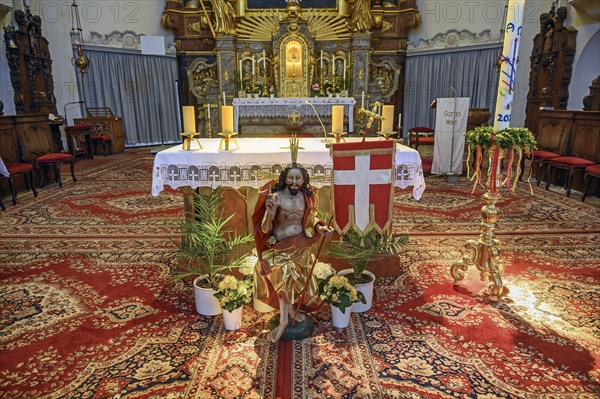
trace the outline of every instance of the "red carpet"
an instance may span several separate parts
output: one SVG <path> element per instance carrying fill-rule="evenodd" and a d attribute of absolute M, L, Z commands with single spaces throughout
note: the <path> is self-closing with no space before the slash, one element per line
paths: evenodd
<path fill-rule="evenodd" d="M 455 289 L 449 275 L 449 265 L 464 254 L 464 240 L 479 236 L 480 192 L 470 196 L 470 184 L 461 177 L 457 186 L 448 186 L 442 178 L 429 178 L 427 190 L 419 203 L 398 190 L 394 209 L 395 229 L 410 234 L 409 246 L 400 255 L 400 277 L 377 279 L 374 308 L 365 314 L 353 315 L 350 328 L 341 331 L 332 327 L 328 308 L 316 315 L 315 335 L 304 341 L 275 345 L 265 340 L 265 327 L 271 315 L 259 314 L 246 305 L 242 330 L 226 333 L 220 316 L 206 317 L 195 315 L 191 285 L 171 280 L 167 255 L 178 238 L 176 221 L 182 216 L 180 192 L 167 190 L 158 197 L 149 196 L 152 159 L 143 151 L 77 163 L 78 183 L 66 182 L 63 188 L 45 187 L 36 200 L 28 193 L 19 193 L 19 203 L 0 213 L 0 293 L 2 320 L 0 327 L 0 398 L 506 398 L 600 398 L 600 208 L 536 188 L 532 197 L 526 184 L 521 184 L 516 194 L 504 194 L 497 232 L 506 266 L 504 281 L 511 291 L 503 303 L 488 303 L 482 293 L 486 285 L 473 268 Z"/>

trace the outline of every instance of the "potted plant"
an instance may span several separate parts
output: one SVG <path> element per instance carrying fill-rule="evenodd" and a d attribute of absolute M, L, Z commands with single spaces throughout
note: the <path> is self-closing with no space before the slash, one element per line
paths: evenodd
<path fill-rule="evenodd" d="M 225 271 L 241 267 L 244 263 L 247 252 L 243 250 L 244 245 L 253 241 L 253 237 L 249 235 L 238 235 L 226 225 L 234 215 L 224 216 L 222 204 L 223 197 L 221 189 L 217 188 L 208 194 L 195 194 L 193 202 L 195 211 L 193 215 L 188 214 L 180 223 L 182 235 L 181 243 L 171 255 L 177 266 L 174 277 L 178 279 L 193 277 L 197 312 L 204 315 L 215 315 L 221 313 L 220 307 L 213 293 Z"/>
<path fill-rule="evenodd" d="M 218 283 L 216 291 L 214 295 L 218 300 L 222 311 L 225 328 L 228 330 L 236 330 L 240 328 L 242 320 L 243 305 L 251 302 L 253 289 L 252 270 L 249 270 L 250 274 L 239 281 L 236 277 L 230 275 L 226 276 Z"/>
<path fill-rule="evenodd" d="M 408 237 L 405 235 L 395 235 L 383 234 L 373 229 L 362 236 L 352 229 L 342 235 L 338 243 L 329 249 L 328 254 L 343 259 L 352 265 L 352 269 L 344 270 L 339 273 L 343 275 L 347 275 L 351 282 L 363 293 L 366 298 L 366 304 L 356 304 L 351 310 L 358 313 L 368 311 L 372 306 L 372 301 L 375 276 L 370 271 L 366 270 L 367 264 L 381 254 L 393 254 L 399 247 L 407 245 Z"/>
<path fill-rule="evenodd" d="M 329 304 L 331 308 L 332 318 L 333 325 L 338 328 L 343 328 L 348 327 L 351 313 L 351 308 L 354 303 L 360 302 L 364 304 L 366 301 L 364 294 L 357 289 L 345 276 L 331 275 L 324 280 L 318 279 L 320 291 L 320 298 L 325 302 Z"/>

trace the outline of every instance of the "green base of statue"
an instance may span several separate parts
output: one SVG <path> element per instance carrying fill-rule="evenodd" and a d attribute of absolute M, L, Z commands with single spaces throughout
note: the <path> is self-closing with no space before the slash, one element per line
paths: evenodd
<path fill-rule="evenodd" d="M 298 316 L 293 326 L 288 325 L 285 329 L 283 334 L 279 340 L 285 341 L 294 340 L 302 340 L 309 337 L 313 334 L 314 330 L 314 320 L 307 313 L 299 312 Z M 268 325 L 269 330 L 271 331 L 278 327 L 280 317 L 278 313 L 269 320 Z M 303 320 L 300 321 L 300 315 L 304 316 Z"/>

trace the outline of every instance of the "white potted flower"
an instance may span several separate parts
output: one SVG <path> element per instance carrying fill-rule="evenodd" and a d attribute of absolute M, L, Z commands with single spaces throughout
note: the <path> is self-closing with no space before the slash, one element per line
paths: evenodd
<path fill-rule="evenodd" d="M 358 303 L 352 307 L 352 312 L 359 313 L 368 311 L 372 306 L 373 294 L 375 275 L 366 269 L 369 262 L 376 260 L 379 255 L 394 253 L 398 248 L 407 244 L 409 238 L 405 235 L 394 235 L 382 234 L 373 229 L 363 236 L 351 230 L 344 234 L 339 242 L 328 251 L 328 254 L 344 260 L 351 264 L 352 269 L 341 270 L 338 274 L 347 276 L 351 282 L 363 293 L 366 299 L 366 303 Z"/>
<path fill-rule="evenodd" d="M 351 308 L 353 304 L 359 302 L 366 303 L 364 295 L 359 291 L 356 288 L 345 276 L 332 275 L 326 280 L 319 280 L 321 293 L 320 298 L 325 302 L 329 304 L 331 308 L 332 318 L 333 325 L 338 328 L 346 328 L 349 324 L 351 312 Z"/>
<path fill-rule="evenodd" d="M 214 296 L 214 290 L 226 271 L 241 267 L 246 257 L 245 245 L 254 241 L 252 235 L 239 235 L 226 226 L 233 215 L 223 216 L 222 197 L 221 189 L 217 188 L 208 194 L 195 194 L 194 199 L 195 214 L 188 214 L 181 222 L 182 239 L 176 250 L 171 255 L 175 265 L 174 278 L 181 279 L 193 277 L 196 306 L 197 313 L 207 316 L 213 316 L 222 313 L 218 302 Z"/>
<path fill-rule="evenodd" d="M 243 305 L 251 302 L 252 298 L 252 292 L 253 282 L 248 278 L 239 280 L 233 276 L 227 275 L 218 284 L 214 296 L 218 299 L 222 312 L 225 328 L 228 330 L 238 330 L 241 326 L 243 309 Z"/>

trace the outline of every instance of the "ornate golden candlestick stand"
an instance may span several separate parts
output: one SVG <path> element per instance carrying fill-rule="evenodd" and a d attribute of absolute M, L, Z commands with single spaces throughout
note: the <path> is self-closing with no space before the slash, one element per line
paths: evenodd
<path fill-rule="evenodd" d="M 237 132 L 227 133 L 221 132 L 217 134 L 223 137 L 219 145 L 219 149 L 222 150 L 227 151 L 231 151 L 230 148 L 230 143 L 232 143 L 235 145 L 235 149 L 239 149 L 239 145 L 233 136 L 237 135 L 238 133 Z"/>
<path fill-rule="evenodd" d="M 319 95 L 322 97 L 326 96 L 325 95 L 325 93 L 323 89 L 324 80 L 323 79 L 323 73 L 321 69 L 320 84 L 320 90 Z"/>
<path fill-rule="evenodd" d="M 452 265 L 450 272 L 453 279 L 453 284 L 457 285 L 460 280 L 464 279 L 464 274 L 469 266 L 475 266 L 479 271 L 482 282 L 488 279 L 491 283 L 488 287 L 489 298 L 493 301 L 498 301 L 509 292 L 508 288 L 503 286 L 502 277 L 504 265 L 500 258 L 500 241 L 495 238 L 494 230 L 496 227 L 500 210 L 496 207 L 496 203 L 501 199 L 499 192 L 499 183 L 502 179 L 500 173 L 501 162 L 499 162 L 497 168 L 497 174 L 495 182 L 488 178 L 487 187 L 487 191 L 483 196 L 483 201 L 484 205 L 481 209 L 482 221 L 480 224 L 481 228 L 481 234 L 479 240 L 468 240 L 465 244 L 465 248 L 471 252 Z M 495 194 L 489 187 L 496 185 Z"/>
<path fill-rule="evenodd" d="M 267 75 L 266 66 L 264 69 L 263 86 L 263 90 L 261 95 L 264 97 L 268 97 L 267 82 Z"/>

